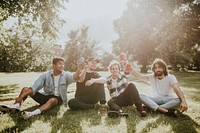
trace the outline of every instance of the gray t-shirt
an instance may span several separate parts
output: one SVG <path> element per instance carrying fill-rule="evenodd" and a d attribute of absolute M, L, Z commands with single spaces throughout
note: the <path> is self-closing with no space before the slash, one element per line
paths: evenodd
<path fill-rule="evenodd" d="M 166 97 L 175 97 L 175 95 L 173 94 L 175 94 L 172 87 L 173 84 L 178 83 L 178 82 L 175 76 L 170 74 L 169 74 L 162 79 L 161 80 L 155 77 L 154 74 L 149 74 L 148 76 L 150 81 L 151 87 L 152 85 L 153 93 L 153 97 L 161 98 Z"/>

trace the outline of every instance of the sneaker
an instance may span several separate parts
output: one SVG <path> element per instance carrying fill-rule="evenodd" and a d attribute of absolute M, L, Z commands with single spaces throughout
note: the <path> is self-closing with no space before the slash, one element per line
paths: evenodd
<path fill-rule="evenodd" d="M 101 106 L 100 104 L 99 110 L 100 111 L 98 111 L 100 115 L 105 116 L 106 115 L 108 111 L 108 107 L 104 104 L 102 104 Z"/>
<path fill-rule="evenodd" d="M 29 119 L 31 117 L 30 112 L 25 111 L 21 113 L 22 118 L 25 120 Z"/>
<path fill-rule="evenodd" d="M 177 118 L 181 113 L 179 110 L 173 109 L 169 109 L 168 112 L 165 113 L 165 115 L 175 117 L 173 118 Z"/>
<path fill-rule="evenodd" d="M 108 114 L 109 117 L 112 118 L 116 118 L 121 116 L 122 117 L 128 117 L 129 116 L 128 113 L 121 111 L 109 111 Z"/>
<path fill-rule="evenodd" d="M 20 111 L 20 108 L 14 104 L 9 104 L 11 105 L 0 105 L 0 111 L 4 112 L 5 113 L 12 112 L 10 113 L 15 113 Z"/>
<path fill-rule="evenodd" d="M 146 117 L 147 116 L 147 112 L 145 111 L 141 111 L 140 114 L 141 117 Z"/>

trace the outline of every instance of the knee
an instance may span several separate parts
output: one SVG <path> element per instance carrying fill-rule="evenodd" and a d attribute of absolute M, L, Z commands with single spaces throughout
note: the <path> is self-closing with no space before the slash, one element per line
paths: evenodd
<path fill-rule="evenodd" d="M 115 102 L 113 101 L 115 100 L 111 99 L 107 102 L 108 106 L 109 106 L 113 104 Z"/>
<path fill-rule="evenodd" d="M 31 88 L 29 87 L 23 87 L 21 93 L 23 95 L 29 96 L 27 95 L 32 96 L 33 94 L 33 92 Z"/>
<path fill-rule="evenodd" d="M 71 98 L 68 102 L 68 104 L 69 108 L 73 109 L 74 105 L 73 107 L 75 101 L 74 97 L 72 100 Z"/>
<path fill-rule="evenodd" d="M 181 100 L 179 98 L 174 99 L 175 101 L 175 103 L 176 101 L 179 106 L 181 102 Z"/>
<path fill-rule="evenodd" d="M 33 92 L 32 91 L 30 87 L 23 87 L 22 90 L 24 92 L 31 92 L 29 91 Z"/>
<path fill-rule="evenodd" d="M 128 86 L 128 88 L 132 88 L 136 89 L 136 87 L 134 83 L 129 83 Z"/>
<path fill-rule="evenodd" d="M 129 91 L 131 93 L 137 93 L 138 91 L 134 83 L 129 83 L 126 89 L 128 90 L 126 91 Z"/>
<path fill-rule="evenodd" d="M 50 98 L 48 102 L 53 105 L 54 105 L 58 104 L 58 100 L 55 98 L 51 98 L 51 100 Z"/>

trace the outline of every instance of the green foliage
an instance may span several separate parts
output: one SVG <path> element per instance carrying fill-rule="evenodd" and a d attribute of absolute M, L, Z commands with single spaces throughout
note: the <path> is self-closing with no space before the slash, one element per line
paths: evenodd
<path fill-rule="evenodd" d="M 66 60 L 65 63 L 66 64 L 65 67 L 66 70 L 75 70 L 77 62 L 80 57 L 84 57 L 86 59 L 92 56 L 97 56 L 98 46 L 98 41 L 94 40 L 95 39 L 91 40 L 88 36 L 88 32 L 89 28 L 90 27 L 84 26 L 79 30 L 77 30 L 71 31 L 68 35 L 69 39 L 70 38 L 65 47 L 64 53 L 63 56 L 65 59 Z"/>
<path fill-rule="evenodd" d="M 52 58 L 54 57 L 53 45 L 57 36 L 58 30 L 64 22 L 58 15 L 60 8 L 64 8 L 63 5 L 64 1 L 68 0 L 58 0 L 54 1 L 48 0 L 43 1 L 33 0 L 23 1 L 25 0 L 2 0 L 0 3 L 0 32 L 1 30 L 0 39 L 1 37 L 0 44 L 0 71 L 6 72 L 37 71 L 43 71 L 50 67 Z M 12 27 L 9 26 L 11 22 Z"/>
<path fill-rule="evenodd" d="M 101 63 L 103 67 L 107 68 L 108 67 L 110 62 L 115 59 L 115 55 L 112 53 L 106 52 L 104 53 L 103 54 L 101 59 Z"/>
<path fill-rule="evenodd" d="M 59 10 L 60 8 L 64 8 L 63 5 L 64 1 L 68 1 L 66 0 L 45 0 L 41 1 L 37 0 L 1 0 L 0 3 L 0 9 L 1 13 L 0 22 L 7 20 L 9 17 L 13 17 L 19 20 L 23 19 L 25 15 L 30 17 L 25 21 L 28 22 L 32 21 L 36 22 L 40 22 L 42 30 L 43 35 L 45 36 L 49 35 L 54 38 L 56 38 L 58 29 L 64 22 L 58 15 Z"/>
<path fill-rule="evenodd" d="M 97 110 L 90 109 L 92 110 L 73 111 L 63 106 L 57 106 L 48 111 L 37 116 L 32 117 L 26 121 L 22 119 L 20 114 L 1 114 L 0 121 L 0 132 L 27 132 L 58 133 L 56 132 L 64 133 L 97 132 L 112 132 L 119 133 L 123 132 L 130 133 L 136 132 L 141 133 L 147 133 L 152 132 L 161 133 L 200 133 L 200 119 L 199 114 L 200 106 L 199 102 L 200 82 L 199 84 L 200 73 L 196 72 L 180 72 L 178 73 L 174 73 L 179 81 L 182 90 L 186 97 L 189 107 L 188 111 L 183 113 L 180 117 L 176 118 L 168 117 L 162 114 L 158 114 L 148 113 L 148 116 L 142 119 L 138 114 L 135 106 L 128 107 L 129 117 L 127 118 L 118 118 L 114 119 L 106 116 L 99 116 Z M 6 89 L 10 88 L 15 89 L 14 92 L 20 92 L 18 86 L 22 86 L 33 83 L 40 73 L 0 73 L 0 84 L 8 84 L 6 85 L 0 86 L 0 89 Z M 40 106 L 29 97 L 23 104 L 21 110 L 32 111 Z M 144 94 L 149 94 L 148 91 L 152 86 L 145 84 L 142 82 L 134 81 L 139 91 L 143 90 Z M 14 95 L 10 95 L 13 93 L 7 93 L 8 98 L 1 97 L 6 100 L 12 99 L 17 97 L 18 93 L 14 93 Z M 71 90 L 75 91 L 75 83 L 69 86 L 68 90 Z M 103 77 L 110 73 L 100 73 Z M 73 98 L 73 93 L 69 94 L 69 99 Z M 1 90 L 1 94 L 6 94 L 7 92 Z M 108 91 L 104 91 L 108 94 L 109 96 Z M 17 84 L 19 85 L 14 85 L 13 83 Z M 5 100 L 4 103 L 8 103 Z M 133 81 L 132 79 L 129 81 Z"/>
<path fill-rule="evenodd" d="M 15 72 L 36 71 L 43 71 L 47 69 L 51 63 L 50 64 L 52 57 L 51 44 L 52 44 L 51 40 L 47 38 L 42 38 L 41 32 L 42 32 L 39 27 L 35 27 L 31 22 L 29 23 L 25 23 L 24 25 L 23 21 L 19 21 L 19 23 L 8 28 L 1 28 L 2 33 L 1 31 L 0 37 L 2 38 L 0 41 L 0 71 L 5 72 Z"/>
<path fill-rule="evenodd" d="M 170 64 L 176 70 L 180 67 L 188 68 L 195 65 L 196 69 L 198 63 L 194 64 L 194 57 L 198 55 L 194 52 L 199 49 L 199 38 L 198 40 L 200 34 L 199 23 L 200 4 L 189 0 L 187 1 L 164 1 L 154 0 L 148 1 L 130 0 L 127 5 L 127 10 L 124 11 L 123 15 L 114 22 L 115 29 L 119 36 L 119 38 L 113 42 L 113 49 L 116 54 L 123 52 L 128 53 L 132 58 L 132 60 L 136 60 L 141 66 L 142 64 L 141 71 L 146 73 L 147 69 L 146 66 L 156 57 L 162 58 Z"/>

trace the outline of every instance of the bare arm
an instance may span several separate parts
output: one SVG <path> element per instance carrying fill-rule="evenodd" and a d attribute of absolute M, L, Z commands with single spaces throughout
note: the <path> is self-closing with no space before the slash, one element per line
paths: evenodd
<path fill-rule="evenodd" d="M 76 71 L 73 75 L 73 79 L 77 81 L 78 79 L 79 81 L 79 78 L 80 72 L 83 67 L 83 64 L 78 64 L 77 66 L 77 70 Z"/>
<path fill-rule="evenodd" d="M 80 75 L 79 74 L 79 78 L 78 82 L 83 82 L 85 80 L 86 74 L 88 68 L 88 64 L 86 63 L 83 64 L 83 69 Z"/>
<path fill-rule="evenodd" d="M 132 74 L 137 78 L 144 81 L 149 81 L 149 77 L 148 76 L 141 73 L 133 69 L 132 70 Z"/>
<path fill-rule="evenodd" d="M 107 79 L 102 77 L 101 77 L 97 79 L 93 79 L 93 78 L 87 81 L 86 81 L 85 85 L 88 86 L 89 86 L 95 83 L 103 84 L 107 82 Z"/>
<path fill-rule="evenodd" d="M 177 84 L 179 83 L 176 83 L 172 85 L 172 87 L 174 90 L 174 91 L 179 98 L 180 98 L 181 102 L 180 107 L 180 111 L 183 112 L 187 110 L 188 108 L 188 106 L 183 93 L 180 89 L 179 85 Z"/>
<path fill-rule="evenodd" d="M 84 68 L 79 76 L 79 78 L 78 82 L 83 82 L 85 79 L 87 70 Z"/>

